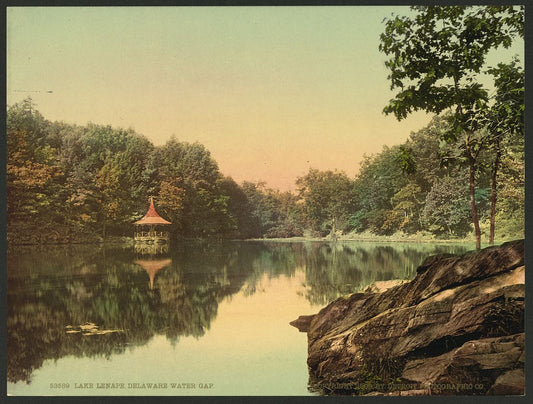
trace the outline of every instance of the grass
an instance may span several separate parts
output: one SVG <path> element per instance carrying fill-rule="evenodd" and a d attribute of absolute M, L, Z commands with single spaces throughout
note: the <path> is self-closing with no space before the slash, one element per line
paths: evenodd
<path fill-rule="evenodd" d="M 462 238 L 438 238 L 427 232 L 418 232 L 414 234 L 407 234 L 402 232 L 398 232 L 388 236 L 375 234 L 368 231 L 360 233 L 353 232 L 341 235 L 337 237 L 336 241 L 380 242 L 401 242 L 424 243 L 461 244 L 476 244 L 475 235 L 472 233 Z M 334 241 L 331 236 L 319 237 L 306 236 L 302 237 L 282 238 L 257 238 L 248 240 L 255 241 L 289 242 L 308 241 Z M 513 240 L 523 238 L 523 235 L 517 235 L 513 237 L 505 237 L 497 238 L 494 244 L 498 245 L 504 242 Z M 482 247 L 488 246 L 488 236 L 482 234 Z"/>

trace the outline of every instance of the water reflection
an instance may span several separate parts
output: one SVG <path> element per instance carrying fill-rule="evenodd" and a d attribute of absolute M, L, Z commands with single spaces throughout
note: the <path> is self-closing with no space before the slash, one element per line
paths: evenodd
<path fill-rule="evenodd" d="M 153 291 L 154 287 L 155 275 L 161 270 L 169 266 L 172 262 L 171 258 L 161 259 L 137 259 L 133 262 L 145 270 L 149 277 L 149 289 Z"/>
<path fill-rule="evenodd" d="M 169 243 L 155 243 L 139 242 L 137 241 L 134 245 L 134 249 L 135 253 L 142 255 L 160 255 L 169 253 Z"/>
<path fill-rule="evenodd" d="M 445 253 L 451 253 L 462 254 L 468 249 L 464 246 L 456 245 L 452 246 L 446 245 L 396 243 L 392 244 L 354 243 L 308 243 L 300 245 L 303 251 L 294 255 L 298 258 L 297 263 L 305 269 L 306 279 L 307 298 L 311 303 L 325 305 L 340 296 L 364 290 L 367 286 L 376 281 L 395 279 L 411 279 L 415 276 L 418 265 L 429 255 Z"/>
<path fill-rule="evenodd" d="M 466 248 L 425 245 L 384 245 L 337 243 L 273 243 L 251 242 L 202 243 L 182 242 L 156 256 L 142 255 L 131 247 L 109 247 L 79 246 L 51 248 L 46 250 L 20 249 L 8 251 L 7 325 L 8 337 L 7 374 L 9 382 L 30 381 L 34 370 L 40 368 L 46 359 L 56 359 L 69 355 L 80 357 L 110 356 L 146 343 L 155 335 L 165 335 L 174 345 L 184 336 L 201 337 L 209 330 L 223 300 L 239 292 L 245 295 L 252 295 L 262 288 L 261 281 L 271 278 L 294 277 L 297 272 L 305 274 L 305 296 L 311 304 L 326 304 L 341 295 L 358 291 L 375 281 L 395 278 L 408 279 L 413 277 L 417 266 L 426 255 L 443 252 L 463 252 Z M 77 326 L 88 323 L 94 324 L 101 329 L 122 331 L 88 337 L 78 333 L 66 333 L 67 326 Z M 287 324 L 287 333 L 293 331 Z"/>

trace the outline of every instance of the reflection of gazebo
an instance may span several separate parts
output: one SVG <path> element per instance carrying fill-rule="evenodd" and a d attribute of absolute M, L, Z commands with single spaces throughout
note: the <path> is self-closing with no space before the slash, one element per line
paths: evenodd
<path fill-rule="evenodd" d="M 162 269 L 166 267 L 172 263 L 171 258 L 155 260 L 140 260 L 140 259 L 133 261 L 140 266 L 146 271 L 149 276 L 150 282 L 150 290 L 154 290 L 154 283 L 155 275 Z"/>
<path fill-rule="evenodd" d="M 172 224 L 160 216 L 155 209 L 152 196 L 150 198 L 150 205 L 148 210 L 144 217 L 133 223 L 136 227 L 134 238 L 136 241 L 149 242 L 168 242 L 169 238 L 169 232 L 161 230 L 159 226 L 166 226 Z"/>
<path fill-rule="evenodd" d="M 153 256 L 168 254 L 169 250 L 169 243 L 167 242 L 156 243 L 139 241 L 141 242 L 135 242 L 134 249 L 135 253 L 142 255 Z"/>

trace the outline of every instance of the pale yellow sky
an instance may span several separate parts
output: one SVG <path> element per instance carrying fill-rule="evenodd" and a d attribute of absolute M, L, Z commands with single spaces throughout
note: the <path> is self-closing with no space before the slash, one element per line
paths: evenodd
<path fill-rule="evenodd" d="M 393 13 L 409 12 L 407 7 L 345 7 L 28 7 L 7 9 L 7 101 L 10 105 L 31 95 L 41 113 L 48 119 L 83 125 L 90 122 L 134 129 L 148 137 L 155 145 L 161 145 L 174 134 L 178 140 L 203 143 L 211 152 L 223 174 L 232 176 L 237 182 L 265 180 L 269 186 L 283 190 L 293 189 L 296 177 L 303 175 L 311 168 L 344 170 L 350 176 L 355 175 L 363 155 L 379 152 L 384 144 L 398 144 L 429 122 L 430 117 L 420 112 L 401 122 L 380 112 L 393 95 L 389 88 L 383 54 L 378 53 L 379 35 L 383 29 L 382 20 Z M 493 63 L 507 60 L 514 54 L 523 55 L 523 42 L 492 56 Z"/>

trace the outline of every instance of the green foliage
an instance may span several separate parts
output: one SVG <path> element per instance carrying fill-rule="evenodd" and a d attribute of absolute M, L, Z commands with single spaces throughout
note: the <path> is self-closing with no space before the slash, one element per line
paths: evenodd
<path fill-rule="evenodd" d="M 524 115 L 525 107 L 524 103 L 525 85 L 525 74 L 516 56 L 509 64 L 499 63 L 496 67 L 489 68 L 486 72 L 494 77 L 494 84 L 496 89 L 496 93 L 494 97 L 494 103 L 489 114 L 488 125 L 489 129 L 494 136 L 500 138 L 507 136 L 508 138 L 519 137 L 523 135 L 524 131 Z"/>
<path fill-rule="evenodd" d="M 353 209 L 354 204 L 353 183 L 344 172 L 332 171 L 321 171 L 314 169 L 310 169 L 306 175 L 297 179 L 296 183 L 298 187 L 299 195 L 303 201 L 307 220 L 312 229 L 323 235 L 330 234 L 335 237 L 338 230 L 343 231 L 348 229 L 350 214 Z"/>
<path fill-rule="evenodd" d="M 498 198 L 496 208 L 495 220 L 497 224 L 496 231 L 496 238 L 506 240 L 524 237 L 525 223 L 525 165 L 524 154 L 523 149 L 519 152 L 508 151 L 502 160 L 502 167 L 498 174 Z"/>
<path fill-rule="evenodd" d="M 487 92 L 474 80 L 484 66 L 487 53 L 492 49 L 500 46 L 509 47 L 514 37 L 523 35 L 523 11 L 512 7 L 503 7 L 429 6 L 431 7 L 412 7 L 417 13 L 415 17 L 397 16 L 387 21 L 385 31 L 381 36 L 380 51 L 392 57 L 385 63 L 390 72 L 388 77 L 391 83 L 391 89 L 401 90 L 385 109 L 385 113 L 392 113 L 399 119 L 403 119 L 413 111 L 422 110 L 438 114 L 448 108 L 461 106 L 460 113 L 471 118 L 479 100 L 486 100 Z M 464 119 L 458 125 L 466 125 L 469 119 Z"/>
<path fill-rule="evenodd" d="M 406 147 L 406 146 L 402 145 L 399 149 L 398 162 L 399 160 L 400 167 L 403 173 L 409 174 L 413 174 L 416 170 L 416 162 L 414 158 L 412 149 Z"/>
<path fill-rule="evenodd" d="M 389 235 L 400 232 L 407 234 L 429 231 L 435 236 L 456 238 L 466 236 L 471 230 L 471 214 L 468 207 L 468 178 L 464 167 L 457 161 L 465 158 L 454 145 L 439 141 L 440 136 L 448 131 L 451 124 L 446 116 L 440 117 L 436 116 L 427 126 L 412 134 L 406 142 L 396 147 L 383 149 L 382 153 L 365 159 L 362 164 L 354 185 L 356 205 L 355 211 L 350 213 L 349 224 L 356 233 L 368 231 L 378 235 Z M 507 155 L 502 165 L 505 169 L 506 175 L 499 175 L 500 181 L 499 192 L 501 200 L 498 204 L 497 223 L 504 231 L 497 234 L 508 239 L 520 237 L 524 227 L 523 217 L 524 211 L 523 198 L 524 186 L 523 181 L 523 147 L 516 141 L 513 147 L 514 153 Z M 486 170 L 479 170 L 476 180 L 479 185 L 475 192 L 475 199 L 481 220 L 488 220 L 490 212 L 490 173 Z M 402 154 L 407 150 L 409 158 L 413 160 L 415 170 L 408 173 L 402 170 Z M 490 156 L 483 154 L 481 162 L 489 161 Z"/>
<path fill-rule="evenodd" d="M 470 230 L 470 216 L 467 202 L 468 198 L 468 184 L 459 176 L 448 176 L 436 181 L 431 190 L 427 195 L 424 208 L 421 217 L 423 222 L 427 228 L 435 234 L 440 236 L 455 237 L 464 237 Z"/>
<path fill-rule="evenodd" d="M 359 233 L 363 231 L 364 231 L 365 227 L 365 212 L 359 210 L 349 216 L 349 225 L 355 232 Z"/>
<path fill-rule="evenodd" d="M 147 169 L 151 174 L 153 190 L 156 195 L 162 214 L 171 220 L 173 233 L 189 237 L 207 237 L 228 233 L 234 225 L 234 220 L 228 209 L 228 197 L 222 194 L 220 184 L 222 177 L 217 164 L 212 158 L 209 151 L 202 145 L 198 143 L 179 142 L 173 137 L 165 145 L 155 148 L 148 162 Z"/>
<path fill-rule="evenodd" d="M 228 231 L 228 236 L 234 238 L 249 238 L 262 236 L 256 227 L 257 222 L 255 217 L 253 215 L 253 208 L 251 202 L 242 187 L 237 184 L 231 177 L 222 178 L 219 183 L 222 194 L 228 196 L 228 203 L 227 207 L 230 217 L 235 221 L 233 228 Z"/>
<path fill-rule="evenodd" d="M 468 173 L 471 215 L 476 234 L 477 248 L 480 249 L 480 232 L 477 208 L 474 202 L 476 184 L 475 178 L 480 167 L 480 154 L 487 146 L 489 136 L 482 129 L 486 128 L 490 108 L 488 92 L 478 80 L 490 50 L 511 45 L 514 38 L 523 36 L 524 8 L 508 6 L 422 6 L 413 8 L 417 13 L 414 17 L 396 16 L 386 22 L 385 32 L 381 34 L 380 50 L 390 57 L 385 63 L 388 70 L 392 90 L 397 89 L 397 94 L 382 111 L 387 114 L 394 114 L 398 120 L 405 119 L 410 113 L 420 110 L 437 114 L 448 111 L 449 128 L 439 137 L 453 147 L 447 162 L 466 162 L 470 168 Z M 509 77 L 507 70 L 501 66 L 499 71 L 491 70 L 497 78 Z M 521 115 L 518 109 L 509 115 Z M 404 166 L 409 167 L 404 158 Z"/>
<path fill-rule="evenodd" d="M 242 190 L 248 201 L 249 213 L 249 221 L 252 225 L 248 233 L 253 237 L 284 238 L 303 235 L 301 208 L 297 205 L 297 198 L 293 195 L 289 193 L 283 193 L 267 188 L 264 183 L 253 183 L 245 181 L 242 185 Z"/>
<path fill-rule="evenodd" d="M 233 179 L 223 177 L 208 150 L 200 144 L 181 142 L 172 137 L 165 145 L 155 147 L 143 136 L 132 131 L 91 124 L 84 127 L 46 121 L 29 100 L 7 109 L 7 198 L 8 240 L 18 243 L 94 240 L 111 235 L 131 235 L 133 221 L 140 219 L 147 209 L 149 196 L 153 196 L 160 214 L 171 222 L 174 237 L 281 238 L 308 235 L 337 237 L 344 232 L 372 232 L 377 235 L 412 234 L 428 231 L 437 236 L 458 237 L 469 232 L 467 202 L 461 165 L 465 158 L 460 144 L 440 141 L 453 125 L 448 116 L 435 117 L 428 126 L 414 133 L 402 144 L 384 148 L 380 153 L 364 158 L 356 179 L 349 178 L 344 172 L 311 170 L 297 180 L 298 194 L 270 189 L 263 183 L 245 182 L 239 185 Z M 495 220 L 499 227 L 498 237 L 508 239 L 524 236 L 524 138 L 518 133 L 502 136 L 498 177 L 498 199 L 495 210 Z M 475 198 L 483 225 L 487 227 L 489 218 L 492 151 L 486 149 L 479 157 Z M 493 133 L 486 128 L 473 135 L 494 139 Z M 500 66 L 510 77 L 512 71 Z M 498 77 L 504 77 L 503 70 L 498 70 Z"/>
<path fill-rule="evenodd" d="M 45 237 L 50 241 L 64 241 L 85 239 L 87 234 L 104 238 L 109 235 L 131 234 L 133 222 L 141 218 L 147 209 L 149 196 L 154 196 L 160 213 L 172 222 L 171 229 L 174 236 L 189 237 L 286 237 L 303 235 L 302 214 L 295 195 L 267 189 L 263 185 L 246 183 L 241 187 L 232 180 L 223 177 L 208 150 L 202 144 L 181 142 L 172 137 L 165 145 L 155 147 L 143 136 L 132 131 L 92 124 L 82 127 L 44 120 L 30 99 L 8 108 L 7 134 L 8 156 L 8 240 L 20 243 L 34 243 Z"/>
<path fill-rule="evenodd" d="M 385 228 L 390 232 L 394 232 L 399 230 L 408 233 L 414 233 L 420 229 L 419 213 L 424 204 L 424 195 L 419 185 L 414 182 L 410 182 L 393 195 L 391 202 L 393 207 L 385 224 Z"/>
<path fill-rule="evenodd" d="M 493 243 L 495 235 L 495 228 L 498 200 L 498 187 L 499 173 L 505 154 L 518 147 L 523 146 L 524 136 L 524 115 L 525 105 L 524 101 L 525 83 L 525 77 L 523 69 L 519 65 L 516 57 L 508 64 L 501 63 L 495 68 L 488 69 L 488 73 L 494 77 L 496 92 L 494 105 L 489 109 L 487 128 L 491 136 L 491 141 L 489 146 L 491 153 L 490 167 L 491 171 L 491 207 L 489 243 Z"/>
<path fill-rule="evenodd" d="M 357 209 L 363 214 L 358 216 L 359 226 L 362 231 L 368 229 L 377 234 L 390 234 L 394 232 L 394 225 L 391 221 L 391 217 L 393 207 L 392 202 L 392 198 L 397 191 L 407 184 L 408 180 L 406 176 L 402 174 L 401 163 L 398 158 L 401 150 L 399 146 L 390 147 L 384 146 L 381 153 L 364 159 L 362 163 L 354 185 Z"/>

